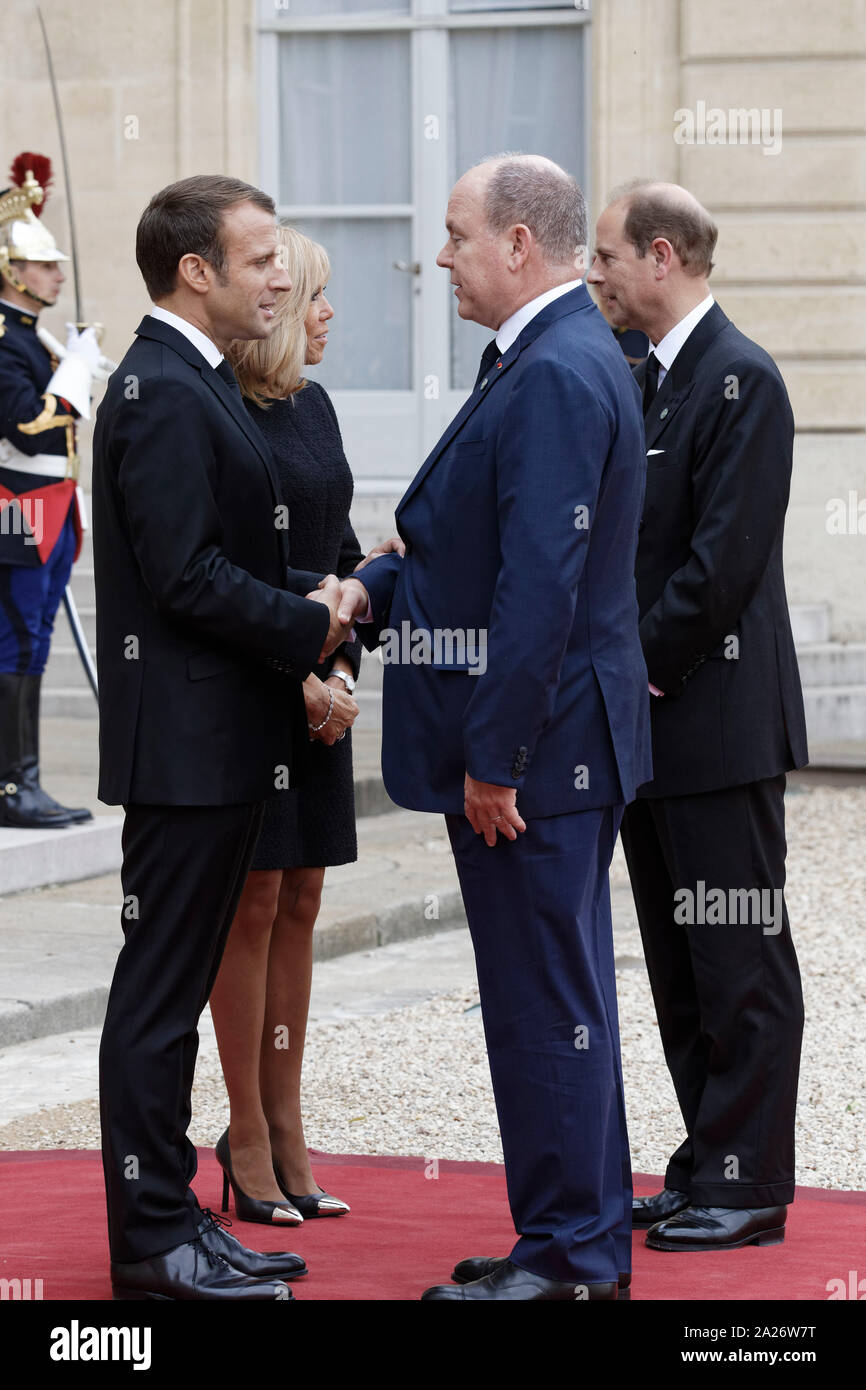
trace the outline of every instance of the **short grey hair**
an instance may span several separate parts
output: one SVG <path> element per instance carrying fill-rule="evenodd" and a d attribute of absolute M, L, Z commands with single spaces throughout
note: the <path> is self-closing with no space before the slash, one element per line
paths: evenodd
<path fill-rule="evenodd" d="M 669 241 L 686 274 L 693 277 L 709 277 L 714 267 L 713 256 L 718 236 L 718 227 L 706 209 L 686 189 L 644 178 L 636 178 L 615 188 L 609 196 L 609 206 L 621 201 L 626 204 L 623 231 L 625 237 L 634 247 L 637 257 L 644 259 L 654 239 L 661 238 Z"/>
<path fill-rule="evenodd" d="M 547 158 L 516 152 L 507 152 L 479 162 L 496 164 L 485 191 L 485 215 L 489 231 L 498 234 L 517 224 L 526 225 L 532 233 L 546 262 L 552 266 L 573 265 L 578 252 L 585 248 L 587 239 L 587 209 L 583 192 L 573 177 Z"/>

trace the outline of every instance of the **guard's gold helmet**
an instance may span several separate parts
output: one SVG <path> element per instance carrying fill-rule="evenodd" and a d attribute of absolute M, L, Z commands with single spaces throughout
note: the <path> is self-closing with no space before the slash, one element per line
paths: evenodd
<path fill-rule="evenodd" d="M 50 161 L 44 156 L 24 155 L 14 160 L 12 171 L 13 185 L 0 195 L 0 272 L 14 283 L 14 275 L 10 275 L 10 263 L 17 261 L 35 261 L 48 262 L 65 261 L 69 259 L 57 246 L 51 233 L 34 214 L 34 204 L 40 212 L 46 196 L 45 187 L 50 182 L 51 172 Z M 32 165 L 36 165 L 42 182 L 37 181 Z M 29 166 L 23 169 L 22 161 Z"/>

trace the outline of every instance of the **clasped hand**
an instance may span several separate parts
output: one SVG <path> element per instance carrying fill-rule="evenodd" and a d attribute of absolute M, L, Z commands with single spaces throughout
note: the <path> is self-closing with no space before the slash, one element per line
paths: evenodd
<path fill-rule="evenodd" d="M 311 673 L 302 684 L 311 741 L 320 741 L 329 746 L 341 740 L 347 730 L 352 726 L 359 712 L 359 707 L 347 690 L 338 683 L 333 685 Z"/>
<path fill-rule="evenodd" d="M 310 600 L 322 603 L 329 609 L 330 618 L 328 634 L 319 659 L 321 661 L 334 652 L 338 646 L 346 640 L 354 623 L 361 620 L 369 605 L 368 594 L 361 581 L 350 575 L 341 582 L 334 574 L 329 574 L 321 581 L 317 589 L 305 596 Z M 390 552 L 396 552 L 402 556 L 405 549 L 404 544 L 399 537 L 393 537 L 372 549 L 358 567 L 358 571 L 372 560 Z"/>

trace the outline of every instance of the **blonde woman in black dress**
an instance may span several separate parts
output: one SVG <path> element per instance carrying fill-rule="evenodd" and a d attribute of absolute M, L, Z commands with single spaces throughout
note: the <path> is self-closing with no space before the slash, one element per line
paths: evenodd
<path fill-rule="evenodd" d="M 345 1202 L 322 1191 L 312 1174 L 301 1117 L 300 1082 L 312 974 L 313 931 L 320 904 L 325 868 L 357 859 L 350 729 L 359 709 L 351 695 L 360 664 L 359 644 L 345 644 L 303 684 L 311 743 L 302 786 L 269 799 L 255 857 L 234 919 L 210 1002 L 230 1104 L 230 1125 L 217 1144 L 217 1157 L 224 1171 L 223 1211 L 230 1183 L 238 1216 L 245 1220 L 298 1225 L 303 1218 L 342 1215 L 350 1210 Z M 324 295 L 330 266 L 324 249 L 293 229 L 280 228 L 292 289 L 276 308 L 277 321 L 268 339 L 234 344 L 229 356 L 250 413 L 272 448 L 288 517 L 292 568 L 346 576 L 364 557 L 348 518 L 354 487 L 331 400 L 320 385 L 303 379 L 303 366 L 321 363 L 333 310 Z"/>

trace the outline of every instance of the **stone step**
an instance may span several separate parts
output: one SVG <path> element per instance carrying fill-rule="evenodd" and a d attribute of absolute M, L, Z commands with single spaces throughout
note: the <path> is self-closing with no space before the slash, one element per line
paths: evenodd
<path fill-rule="evenodd" d="M 90 824 L 82 829 L 42 830 L 0 829 L 0 893 L 40 888 L 48 884 L 66 883 L 118 868 L 120 861 L 119 836 L 104 845 Z M 46 791 L 64 806 L 87 806 L 95 815 L 102 835 L 121 815 L 121 807 L 105 807 L 97 798 L 98 772 L 98 727 L 96 719 L 80 720 L 69 717 L 68 709 L 60 717 L 45 716 L 40 727 L 42 783 Z M 368 704 L 361 712 L 353 733 L 354 790 L 357 819 L 390 814 L 397 809 L 386 793 L 381 775 L 378 706 Z M 86 692 L 91 706 L 96 706 L 92 696 Z"/>
<path fill-rule="evenodd" d="M 77 608 L 95 608 L 95 579 L 92 564 L 77 563 L 72 572 L 70 578 L 70 586 Z"/>
<path fill-rule="evenodd" d="M 805 687 L 803 692 L 809 741 L 824 744 L 866 741 L 866 685 L 832 685 Z"/>
<path fill-rule="evenodd" d="M 866 685 L 866 643 L 852 643 L 823 642 L 798 646 L 797 656 L 803 688 L 845 685 L 849 686 Z"/>
<path fill-rule="evenodd" d="M 41 710 L 43 717 L 68 717 L 94 719 L 98 717 L 97 702 L 81 668 L 80 682 L 73 686 L 62 686 L 52 687 L 49 683 L 43 684 L 41 695 Z"/>
<path fill-rule="evenodd" d="M 830 637 L 830 607 L 824 603 L 803 605 L 793 605 L 790 609 L 790 617 L 795 646 L 799 648 L 802 645 L 828 642 Z"/>
<path fill-rule="evenodd" d="M 855 785 L 863 785 L 863 775 L 866 771 L 866 739 L 856 740 L 835 739 L 826 742 L 816 739 L 809 739 L 809 769 L 831 770 L 835 773 L 856 778 Z"/>
<path fill-rule="evenodd" d="M 79 596 L 75 594 L 76 607 L 81 625 L 91 651 L 95 653 L 96 641 L 96 610 L 92 594 L 89 603 L 82 602 Z M 52 647 L 57 643 L 67 647 L 73 640 L 65 609 L 62 605 L 58 613 Z"/>
<path fill-rule="evenodd" d="M 72 638 L 55 631 L 55 638 L 52 642 L 43 682 L 43 700 L 48 690 L 85 688 L 90 689 L 78 649 L 72 643 Z M 90 650 L 95 659 L 94 642 L 89 641 Z M 58 641 L 58 637 L 65 637 L 66 641 Z"/>
<path fill-rule="evenodd" d="M 4 961 L 3 996 L 0 1000 L 0 1047 L 101 1023 L 115 961 L 122 940 L 120 926 L 121 890 L 116 873 L 76 883 L 0 899 L 0 948 Z M 356 863 L 327 869 L 321 910 L 314 938 L 314 957 L 321 960 L 465 925 L 465 918 L 442 816 L 401 812 L 358 822 L 359 857 Z"/>
<path fill-rule="evenodd" d="M 64 884 L 119 870 L 121 862 L 120 831 L 124 817 L 101 807 L 97 807 L 94 822 L 53 830 L 31 830 L 0 827 L 0 896 L 38 889 L 47 885 Z M 359 826 L 364 819 L 395 813 L 398 809 L 388 796 L 379 774 L 357 776 L 354 784 L 356 817 Z"/>
<path fill-rule="evenodd" d="M 123 815 L 99 814 L 89 823 L 52 830 L 36 830 L 0 828 L 0 897 L 52 884 L 70 882 L 108 873 L 117 869 L 121 862 L 120 832 L 123 820 Z"/>

